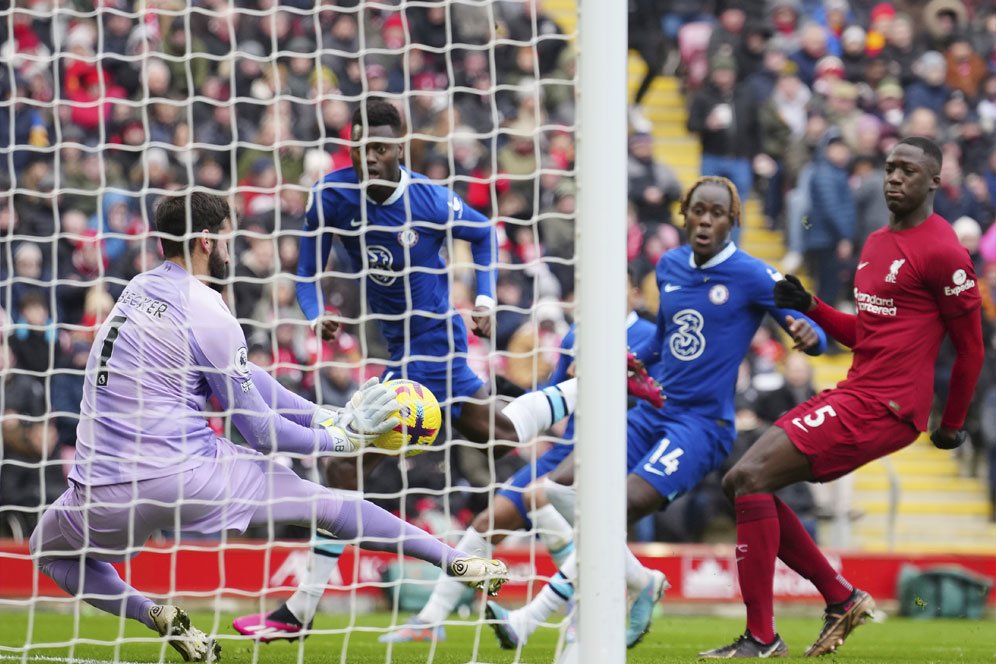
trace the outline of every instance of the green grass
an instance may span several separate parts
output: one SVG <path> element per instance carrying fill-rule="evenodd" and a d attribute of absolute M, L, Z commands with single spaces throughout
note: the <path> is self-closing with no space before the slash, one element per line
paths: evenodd
<path fill-rule="evenodd" d="M 319 664 L 345 662 L 350 664 L 403 663 L 465 664 L 471 662 L 538 664 L 553 662 L 557 630 L 541 629 L 519 655 L 499 650 L 490 628 L 460 625 L 447 627 L 448 640 L 433 649 L 429 644 L 406 644 L 395 646 L 389 657 L 387 647 L 376 642 L 379 629 L 390 624 L 390 614 L 365 614 L 359 617 L 357 628 L 348 634 L 315 635 L 302 643 L 279 642 L 258 647 L 244 640 L 237 640 L 229 624 L 234 614 L 218 616 L 215 630 L 222 635 L 224 663 Z M 991 621 L 915 621 L 892 618 L 883 623 L 864 626 L 852 635 L 841 652 L 822 661 L 852 664 L 880 662 L 996 662 L 996 624 Z M 697 651 L 729 643 L 742 628 L 742 619 L 666 615 L 656 620 L 650 633 L 642 644 L 628 653 L 628 663 L 692 662 Z M 81 659 L 140 662 L 164 661 L 162 643 L 130 641 L 116 647 L 106 644 L 118 636 L 123 624 L 116 618 L 87 611 L 81 618 L 77 643 L 73 649 L 65 645 L 50 647 L 31 646 L 27 660 L 72 657 Z M 72 615 L 38 612 L 34 616 L 31 644 L 65 642 L 72 638 L 77 629 Z M 0 661 L 20 659 L 20 652 L 11 649 L 24 647 L 29 623 L 28 613 L 0 613 Z M 817 618 L 786 618 L 779 620 L 779 630 L 798 659 L 820 627 Z M 348 628 L 347 616 L 319 616 L 314 628 L 329 631 Z M 150 632 L 138 624 L 124 624 L 124 636 L 129 639 L 150 637 Z M 214 613 L 192 613 L 194 624 L 208 631 L 215 622 Z M 165 649 L 165 662 L 181 662 L 176 651 Z"/>

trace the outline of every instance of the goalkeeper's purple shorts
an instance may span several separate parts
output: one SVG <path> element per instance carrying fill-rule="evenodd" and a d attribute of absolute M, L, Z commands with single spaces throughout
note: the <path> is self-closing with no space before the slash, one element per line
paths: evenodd
<path fill-rule="evenodd" d="M 118 484 L 91 486 L 74 483 L 47 509 L 31 537 L 31 550 L 41 563 L 49 556 L 65 557 L 84 552 L 88 557 L 109 562 L 123 561 L 137 555 L 148 539 L 163 530 L 208 534 L 226 531 L 244 531 L 251 523 L 273 521 L 313 521 L 314 502 L 343 494 L 300 478 L 290 469 L 271 461 L 252 450 L 218 438 L 218 454 L 199 465 L 178 474 Z"/>
<path fill-rule="evenodd" d="M 830 389 L 822 392 L 791 410 L 774 423 L 784 430 L 795 447 L 808 457 L 814 478 L 822 482 L 834 480 L 870 462 L 907 446 L 916 440 L 920 432 L 912 423 L 898 418 L 885 404 L 875 399 L 844 389 Z"/>

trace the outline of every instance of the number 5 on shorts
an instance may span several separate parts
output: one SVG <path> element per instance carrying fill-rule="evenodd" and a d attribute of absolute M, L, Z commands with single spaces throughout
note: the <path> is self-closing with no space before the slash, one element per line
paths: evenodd
<path fill-rule="evenodd" d="M 824 405 L 802 418 L 797 417 L 792 419 L 792 423 L 803 431 L 808 432 L 807 428 L 804 424 L 811 428 L 815 428 L 820 426 L 824 423 L 827 416 L 836 417 L 837 415 L 831 405 Z"/>

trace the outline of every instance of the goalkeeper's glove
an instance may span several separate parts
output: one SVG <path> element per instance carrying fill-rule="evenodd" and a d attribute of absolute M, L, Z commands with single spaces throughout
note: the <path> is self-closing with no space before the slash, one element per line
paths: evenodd
<path fill-rule="evenodd" d="M 955 431 L 941 427 L 930 434 L 930 439 L 934 446 L 940 449 L 947 450 L 955 449 L 961 446 L 967 439 L 967 433 L 964 429 Z"/>
<path fill-rule="evenodd" d="M 790 274 L 783 279 L 775 282 L 773 295 L 775 304 L 777 307 L 785 309 L 793 309 L 802 313 L 807 313 L 812 305 L 813 299 L 811 294 L 807 291 L 798 278 Z"/>
<path fill-rule="evenodd" d="M 340 429 L 353 445 L 354 451 L 373 441 L 378 436 L 398 426 L 402 422 L 397 414 L 400 407 L 395 392 L 382 385 L 377 377 L 373 377 L 364 384 L 351 398 L 345 406 L 326 427 Z"/>

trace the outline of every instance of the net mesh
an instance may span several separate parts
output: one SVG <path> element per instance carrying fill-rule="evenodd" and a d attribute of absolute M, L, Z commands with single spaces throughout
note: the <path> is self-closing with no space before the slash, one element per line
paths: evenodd
<path fill-rule="evenodd" d="M 86 362 L 98 330 L 131 278 L 163 261 L 153 219 L 156 202 L 165 194 L 200 190 L 225 194 L 238 216 L 224 297 L 244 330 L 250 360 L 265 368 L 285 387 L 319 403 L 342 405 L 363 380 L 387 367 L 390 351 L 364 296 L 369 267 L 356 272 L 339 244 L 319 276 L 326 308 L 346 323 L 333 343 L 319 341 L 294 298 L 300 242 L 306 235 L 305 214 L 313 184 L 334 169 L 350 166 L 350 115 L 367 98 L 385 98 L 399 109 L 405 122 L 404 164 L 458 195 L 466 205 L 493 219 L 498 231 L 495 329 L 490 340 L 469 335 L 466 360 L 495 395 L 513 384 L 529 390 L 543 384 L 556 362 L 569 323 L 574 284 L 574 89 L 573 6 L 557 19 L 534 0 L 411 2 L 201 1 L 190 4 L 164 0 L 55 3 L 23 0 L 0 4 L 0 295 L 3 329 L 3 442 L 0 460 L 0 606 L 24 608 L 21 636 L 0 644 L 0 657 L 36 654 L 41 644 L 63 647 L 53 655 L 118 660 L 166 654 L 166 645 L 131 620 L 100 618 L 76 598 L 67 597 L 33 567 L 26 543 L 42 512 L 65 491 L 74 453 Z M 237 535 L 192 536 L 176 529 L 157 533 L 143 554 L 118 566 L 123 579 L 154 598 L 183 598 L 211 614 L 197 625 L 204 631 L 234 639 L 230 619 L 241 609 L 271 610 L 305 577 L 310 530 L 268 526 Z M 436 443 L 437 452 L 399 461 L 387 458 L 370 476 L 352 474 L 368 498 L 453 543 L 517 468 L 534 463 L 555 437 L 546 436 L 501 459 L 464 444 L 451 425 Z M 365 556 L 349 548 L 331 580 L 325 607 L 346 612 L 346 619 L 315 625 L 332 633 L 376 633 L 404 621 L 408 607 L 401 595 L 381 592 L 401 582 L 382 573 L 398 555 Z M 468 322 L 475 303 L 475 266 L 468 243 L 450 238 L 443 246 L 451 303 Z M 310 480 L 325 481 L 327 461 L 304 455 L 281 455 L 279 461 Z M 526 547 L 520 578 L 538 579 L 532 564 L 545 556 L 529 531 L 508 541 Z M 228 413 L 214 405 L 207 416 L 214 431 L 242 443 Z M 431 579 L 417 587 L 428 594 Z M 452 395 L 436 394 L 445 406 Z"/>

